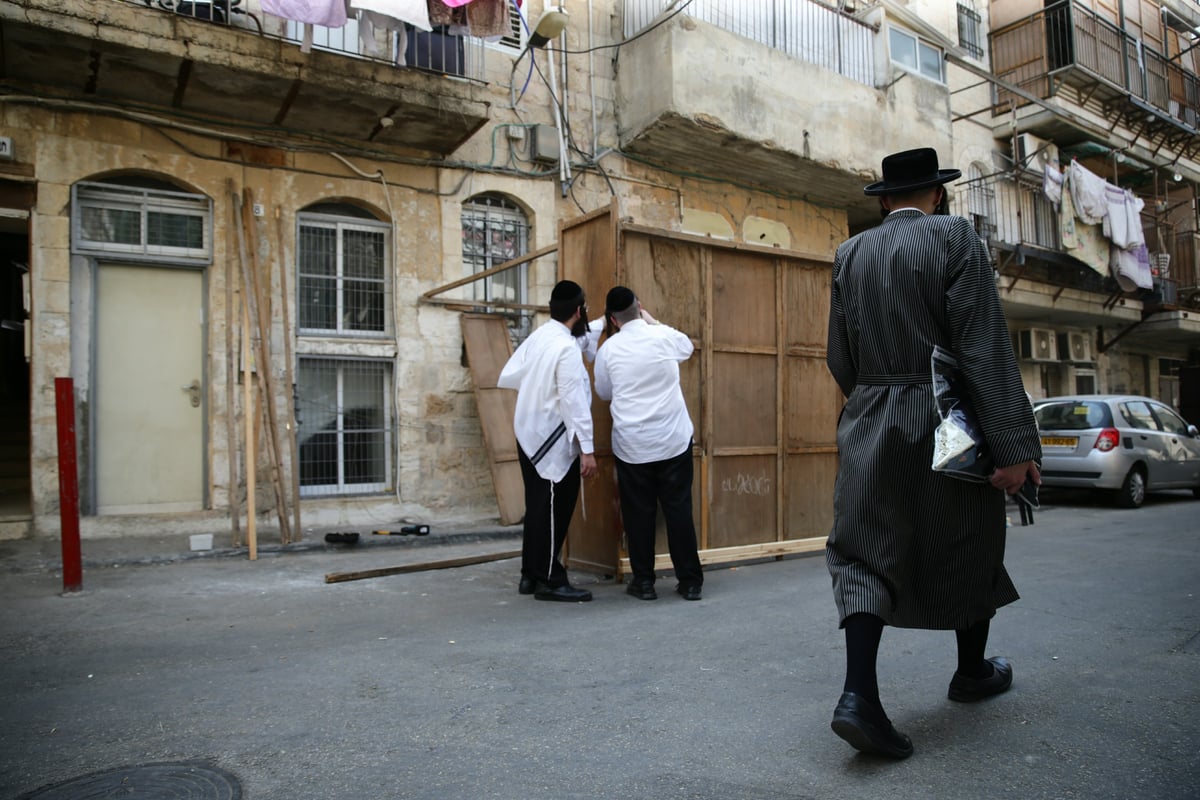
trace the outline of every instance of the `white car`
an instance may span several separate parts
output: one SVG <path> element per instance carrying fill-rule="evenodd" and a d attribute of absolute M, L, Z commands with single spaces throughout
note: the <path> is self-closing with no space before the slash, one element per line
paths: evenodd
<path fill-rule="evenodd" d="M 1141 507 L 1147 492 L 1165 489 L 1190 489 L 1200 499 L 1200 432 L 1170 407 L 1154 399 L 1132 395 L 1078 395 L 1048 398 L 1035 403 L 1035 415 L 1041 431 L 1043 454 L 1041 475 L 1044 487 L 1072 487 L 1111 490 L 1119 506 L 1133 508 Z"/>

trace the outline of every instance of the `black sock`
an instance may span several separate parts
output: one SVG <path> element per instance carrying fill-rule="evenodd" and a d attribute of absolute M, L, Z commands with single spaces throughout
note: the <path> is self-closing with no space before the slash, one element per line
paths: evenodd
<path fill-rule="evenodd" d="M 852 692 L 879 704 L 879 696 L 876 665 L 878 649 L 884 624 L 882 619 L 871 614 L 859 613 L 848 617 L 844 624 L 847 650 L 847 665 L 844 691 Z"/>
<path fill-rule="evenodd" d="M 990 620 L 984 620 L 973 625 L 969 628 L 956 630 L 956 636 L 958 648 L 958 661 L 957 672 L 965 677 L 978 679 L 987 678 L 992 674 L 993 668 L 990 663 L 985 660 L 985 654 L 990 628 Z"/>

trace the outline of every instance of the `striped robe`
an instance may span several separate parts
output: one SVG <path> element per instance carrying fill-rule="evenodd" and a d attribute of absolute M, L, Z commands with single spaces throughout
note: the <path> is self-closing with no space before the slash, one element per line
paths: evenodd
<path fill-rule="evenodd" d="M 973 484 L 931 471 L 934 429 L 939 421 L 932 395 L 929 358 L 936 344 L 956 354 L 969 386 L 980 424 L 998 467 L 1041 458 L 1040 439 L 1014 356 L 986 249 L 966 219 L 906 209 L 892 213 L 880 225 L 841 244 L 834 261 L 826 364 L 847 398 L 836 429 L 840 460 L 835 487 L 834 522 L 825 551 L 841 622 L 853 613 L 868 612 L 899 628 L 960 629 L 991 618 L 997 608 L 1019 598 L 1003 564 L 1006 530 L 1004 493 L 986 484 Z"/>

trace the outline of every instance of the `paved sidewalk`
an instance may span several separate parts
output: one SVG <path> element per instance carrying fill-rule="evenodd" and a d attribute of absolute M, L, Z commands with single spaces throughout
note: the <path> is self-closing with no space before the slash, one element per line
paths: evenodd
<path fill-rule="evenodd" d="M 287 545 L 279 544 L 277 531 L 259 532 L 257 554 L 260 559 L 306 553 L 403 552 L 407 550 L 448 545 L 496 541 L 521 542 L 521 525 L 505 526 L 494 520 L 471 523 L 426 523 L 429 531 L 426 535 L 375 535 L 372 530 L 381 529 L 399 531 L 412 523 L 377 524 L 365 526 L 346 526 L 305 530 L 302 540 Z M 230 533 L 212 537 L 213 547 L 193 550 L 190 536 L 185 534 L 149 535 L 85 538 L 80 542 L 83 568 L 164 564 L 200 559 L 249 559 L 249 550 L 245 544 L 246 532 L 242 529 L 243 546 L 232 547 Z M 0 540 L 0 573 L 62 570 L 62 540 L 55 538 Z M 353 545 L 325 542 L 326 533 L 359 532 L 359 540 Z"/>

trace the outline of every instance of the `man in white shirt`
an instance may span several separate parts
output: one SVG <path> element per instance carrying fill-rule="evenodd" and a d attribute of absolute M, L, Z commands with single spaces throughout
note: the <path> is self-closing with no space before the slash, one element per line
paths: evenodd
<path fill-rule="evenodd" d="M 525 493 L 525 503 L 521 577 L 518 589 L 521 594 L 534 594 L 536 599 L 572 602 L 592 600 L 591 592 L 571 586 L 559 556 L 579 494 L 581 476 L 589 479 L 598 471 L 594 455 L 590 383 L 581 353 L 594 345 L 596 334 L 589 335 L 584 289 L 572 281 L 559 281 L 550 297 L 551 320 L 538 328 L 517 349 L 502 370 L 496 385 L 518 390 L 514 422 Z"/>
<path fill-rule="evenodd" d="M 687 600 L 700 600 L 703 580 L 692 512 L 692 425 L 680 384 L 679 362 L 688 360 L 694 349 L 688 335 L 655 321 L 641 306 L 631 289 L 619 286 L 609 291 L 606 301 L 606 317 L 619 332 L 609 337 L 597 352 L 594 370 L 596 395 L 611 401 L 612 445 L 616 461 L 621 510 L 633 575 L 626 592 L 642 600 L 656 600 L 654 563 L 657 507 L 661 504 L 667 528 L 668 546 L 678 583 L 675 590 Z"/>

